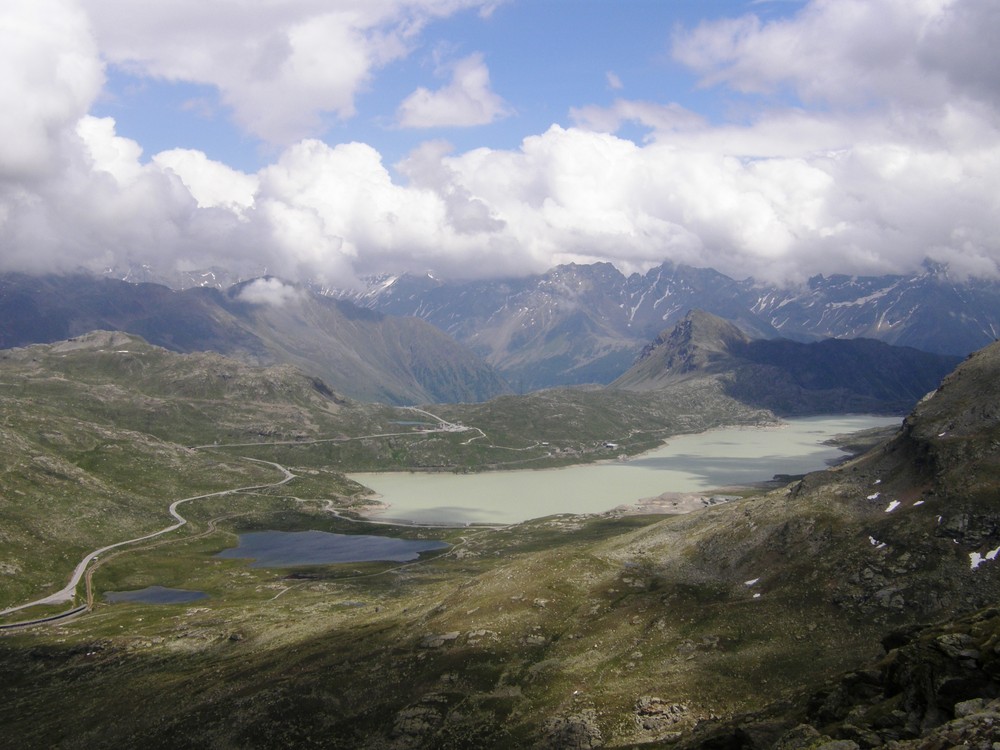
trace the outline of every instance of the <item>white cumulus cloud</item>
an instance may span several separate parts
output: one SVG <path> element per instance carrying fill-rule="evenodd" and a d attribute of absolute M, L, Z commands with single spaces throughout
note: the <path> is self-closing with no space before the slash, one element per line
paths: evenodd
<path fill-rule="evenodd" d="M 704 127 L 705 121 L 703 117 L 675 103 L 661 104 L 653 102 L 618 99 L 610 107 L 588 106 L 571 109 L 570 116 L 577 124 L 590 129 L 608 132 L 616 132 L 624 123 L 631 122 L 649 128 L 658 133 L 681 130 L 687 130 Z"/>
<path fill-rule="evenodd" d="M 960 92 L 986 97 L 996 104 L 1000 88 L 999 53 L 992 41 L 1000 30 L 1000 11 L 995 3 L 972 0 L 814 0 L 792 17 L 766 22 L 751 14 L 732 19 L 703 23 L 691 32 L 683 30 L 676 32 L 673 50 L 675 57 L 703 75 L 703 85 L 724 84 L 745 93 L 776 93 L 787 87 L 804 101 L 863 107 L 890 100 L 908 106 L 936 106 Z"/>
<path fill-rule="evenodd" d="M 0 6 L 0 111 L 0 179 L 31 179 L 58 167 L 65 145 L 63 141 L 73 133 L 77 120 L 86 113 L 103 84 L 104 74 L 87 16 L 75 5 L 57 0 L 6 0 Z"/>
<path fill-rule="evenodd" d="M 285 283 L 279 279 L 271 277 L 255 279 L 243 287 L 239 292 L 238 299 L 256 305 L 265 305 L 280 308 L 291 302 L 301 299 L 301 292 L 295 286 Z"/>
<path fill-rule="evenodd" d="M 325 116 L 349 116 L 358 90 L 379 66 L 405 53 L 428 18 L 470 6 L 491 7 L 471 0 L 382 0 L 366 3 L 295 0 L 272 4 L 217 0 L 137 3 L 120 0 L 9 0 L 0 11 L 0 239 L 0 270 L 101 270 L 146 262 L 162 268 L 264 267 L 277 276 L 345 284 L 372 272 L 425 271 L 463 278 L 541 271 L 559 262 L 610 260 L 626 271 L 641 271 L 667 259 L 764 279 L 801 279 L 816 273 L 878 273 L 914 271 L 925 257 L 947 261 L 959 272 L 996 276 L 1000 257 L 1000 61 L 992 41 L 998 31 L 995 4 L 964 0 L 815 0 L 784 19 L 765 23 L 752 14 L 676 32 L 674 55 L 743 104 L 740 121 L 716 123 L 673 102 L 617 100 L 607 107 L 581 105 L 568 114 L 574 126 L 557 124 L 511 148 L 478 148 L 458 152 L 443 142 L 425 143 L 390 168 L 372 145 L 297 138 Z M 141 143 L 121 136 L 113 119 L 89 116 L 103 81 L 103 59 L 166 79 L 215 85 L 248 130 L 285 143 L 273 163 L 250 175 L 185 148 L 144 155 Z M 507 105 L 493 99 L 483 58 L 475 54 L 453 66 L 449 82 L 408 111 L 409 123 L 461 124 L 495 117 Z M 649 136 L 639 144 L 617 133 L 626 122 L 646 127 Z M 343 44 L 340 70 L 328 71 L 332 43 Z"/>
<path fill-rule="evenodd" d="M 152 160 L 160 169 L 171 171 L 178 176 L 202 208 L 225 207 L 241 213 L 253 205 L 259 184 L 258 178 L 254 175 L 249 175 L 210 159 L 202 152 L 190 149 L 174 149 L 157 153 Z"/>
<path fill-rule="evenodd" d="M 433 92 L 423 87 L 419 88 L 403 101 L 397 113 L 399 123 L 402 127 L 415 128 L 444 127 L 463 127 L 488 124 L 509 114 L 509 108 L 502 98 L 491 90 L 489 72 L 480 54 L 473 54 L 455 63 L 451 69 L 452 79 L 448 85 Z"/>
<path fill-rule="evenodd" d="M 275 4 L 248 0 L 84 0 L 103 53 L 110 62 L 140 74 L 171 81 L 195 82 L 215 87 L 237 123 L 248 132 L 271 143 L 286 144 L 325 131 L 327 118 L 344 119 L 355 114 L 355 99 L 379 68 L 406 55 L 423 26 L 433 18 L 447 16 L 467 7 L 491 8 L 494 4 L 478 0 L 371 0 L 331 3 L 324 0 L 289 0 Z"/>

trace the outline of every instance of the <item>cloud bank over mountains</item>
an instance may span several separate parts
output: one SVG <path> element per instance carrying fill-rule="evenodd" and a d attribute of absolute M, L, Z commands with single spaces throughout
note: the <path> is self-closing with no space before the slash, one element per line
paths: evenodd
<path fill-rule="evenodd" d="M 175 268 L 260 267 L 280 276 L 342 285 L 370 272 L 411 270 L 461 278 L 539 272 L 557 263 L 608 260 L 628 273 L 670 260 L 768 280 L 799 280 L 816 273 L 882 273 L 914 270 L 925 257 L 950 263 L 959 273 L 996 276 L 1000 259 L 1000 51 L 1000 6 L 974 0 L 812 0 L 791 16 L 766 21 L 752 13 L 664 31 L 664 53 L 696 73 L 703 88 L 731 101 L 732 116 L 721 121 L 672 101 L 629 100 L 627 78 L 609 73 L 617 99 L 609 108 L 583 102 L 542 133 L 525 134 L 518 147 L 461 150 L 431 139 L 392 166 L 369 143 L 324 143 L 325 122 L 353 117 L 357 99 L 386 66 L 408 58 L 427 24 L 477 10 L 486 24 L 497 3 L 478 0 L 300 0 L 262 6 L 245 0 L 179 0 L 136 3 L 123 0 L 7 0 L 0 11 L 0 203 L 0 270 L 46 271 L 107 268 L 142 263 Z M 118 135 L 114 119 L 92 116 L 110 65 L 158 79 L 214 86 L 236 125 L 276 150 L 268 165 L 249 175 L 188 148 L 145 154 L 141 144 Z M 443 68 L 440 88 L 419 87 L 400 97 L 396 128 L 486 125 L 512 113 L 513 92 L 494 90 L 487 57 L 474 52 Z M 624 135 L 636 125 L 646 134 L 637 141 Z"/>

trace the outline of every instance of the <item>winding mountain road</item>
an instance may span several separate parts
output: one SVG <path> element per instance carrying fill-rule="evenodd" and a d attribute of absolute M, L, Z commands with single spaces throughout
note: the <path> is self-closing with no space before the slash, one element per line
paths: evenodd
<path fill-rule="evenodd" d="M 111 550 L 162 536 L 185 525 L 188 521 L 177 511 L 181 505 L 197 500 L 265 489 L 282 486 L 297 476 L 278 463 L 256 459 L 246 458 L 245 460 L 272 466 L 283 473 L 283 479 L 270 483 L 236 488 L 198 495 L 177 500 L 170 504 L 168 512 L 177 522 L 155 532 L 102 547 L 86 555 L 75 568 L 66 586 L 54 593 L 43 598 L 5 609 L 0 611 L 1 616 L 37 606 L 70 602 L 75 599 L 77 588 L 89 565 L 101 555 Z M 0 628 L 21 627 L 61 619 L 86 610 L 86 606 L 73 608 L 69 612 L 22 622 L 3 624 Z"/>
<path fill-rule="evenodd" d="M 242 459 L 272 466 L 284 474 L 284 478 L 273 483 L 236 488 L 198 495 L 177 500 L 170 504 L 168 512 L 177 522 L 162 529 L 142 536 L 108 545 L 95 550 L 84 557 L 74 570 L 66 586 L 54 593 L 33 601 L 0 610 L 0 617 L 38 606 L 74 602 L 80 581 L 86 576 L 89 566 L 102 555 L 112 550 L 152 539 L 164 535 L 185 525 L 188 521 L 177 511 L 181 505 L 197 500 L 255 491 L 282 486 L 296 477 L 285 467 L 275 462 L 244 457 Z M 417 407 L 404 407 L 412 411 L 436 421 L 438 426 L 426 432 L 478 432 L 479 436 L 472 438 L 467 442 L 488 437 L 481 429 L 450 422 L 437 415 Z M 90 610 L 89 602 L 74 607 L 64 612 L 24 621 L 0 624 L 0 631 L 67 619 Z M 194 449 L 211 449 L 241 447 L 258 447 L 262 445 L 273 445 L 333 442 L 343 442 L 346 438 L 321 438 L 305 441 L 278 441 L 267 443 L 240 443 L 194 446 Z M 414 434 L 413 433 L 379 433 L 346 439 L 355 440 L 388 437 Z M 355 520 L 331 508 L 327 508 L 340 517 L 349 520 Z M 369 520 L 368 523 L 385 523 L 389 525 L 399 525 L 395 522 L 382 522 Z"/>

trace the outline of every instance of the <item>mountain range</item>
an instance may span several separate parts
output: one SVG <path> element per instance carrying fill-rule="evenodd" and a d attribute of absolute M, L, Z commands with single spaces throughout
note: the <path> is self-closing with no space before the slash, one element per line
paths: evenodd
<path fill-rule="evenodd" d="M 176 290 L 154 283 L 133 283 L 84 275 L 42 276 L 0 275 L 0 348 L 58 341 L 94 330 L 117 330 L 141 335 L 148 342 L 179 352 L 216 351 L 256 365 L 293 364 L 322 379 L 344 395 L 363 400 L 402 403 L 479 401 L 510 391 L 501 378 L 478 357 L 433 326 L 419 318 L 394 316 L 371 310 L 268 277 L 242 282 L 223 290 L 208 286 Z"/>
<path fill-rule="evenodd" d="M 751 406 L 785 414 L 856 411 L 904 412 L 958 362 L 958 356 L 940 351 L 973 342 L 975 330 L 967 321 L 978 320 L 981 339 L 994 312 L 987 282 L 948 287 L 946 270 L 938 268 L 912 280 L 812 280 L 813 299 L 746 295 L 748 286 L 706 269 L 665 266 L 642 277 L 625 278 L 608 264 L 560 267 L 541 277 L 456 285 L 418 277 L 396 277 L 351 300 L 272 277 L 259 277 L 219 289 L 213 283 L 224 277 L 212 271 L 204 285 L 175 290 L 155 283 L 136 283 L 84 275 L 34 277 L 16 274 L 0 275 L 0 348 L 57 341 L 94 330 L 122 330 L 177 352 L 214 351 L 257 365 L 296 365 L 349 398 L 393 404 L 479 402 L 507 393 L 586 381 L 643 392 L 694 375 L 718 378 L 725 368 L 724 395 Z M 928 331 L 922 319 L 937 315 L 937 354 L 898 344 Z M 809 341 L 808 314 L 828 327 L 821 332 L 841 337 Z M 910 318 L 896 318 L 902 300 L 908 300 Z M 889 322 L 862 329 L 866 316 Z M 773 314 L 781 309 L 800 312 L 779 321 Z M 863 299 L 850 300 L 850 289 L 863 292 Z M 883 340 L 854 337 L 881 332 Z M 964 295 L 961 305 L 945 293 Z"/>
<path fill-rule="evenodd" d="M 586 383 L 609 383 L 629 369 L 646 344 L 696 307 L 731 321 L 752 338 L 785 338 L 804 342 L 832 338 L 870 338 L 939 354 L 965 355 L 995 340 L 1000 332 L 1000 281 L 955 278 L 944 265 L 927 263 L 918 274 L 862 277 L 840 275 L 815 277 L 798 286 L 778 286 L 747 279 L 738 281 L 713 270 L 666 262 L 642 274 L 624 275 L 609 263 L 559 265 L 544 274 L 498 280 L 450 281 L 416 275 L 372 277 L 364 290 L 326 290 L 364 306 L 390 314 L 421 317 L 477 352 L 520 392 L 546 387 Z"/>

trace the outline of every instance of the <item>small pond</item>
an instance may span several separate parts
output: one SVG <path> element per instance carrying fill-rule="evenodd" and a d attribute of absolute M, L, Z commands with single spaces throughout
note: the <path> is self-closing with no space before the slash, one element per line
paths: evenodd
<path fill-rule="evenodd" d="M 251 567 L 258 568 L 377 561 L 405 562 L 417 559 L 422 552 L 446 549 L 450 546 L 443 542 L 432 540 L 413 540 L 390 537 L 331 533 L 312 530 L 300 532 L 266 531 L 240 534 L 238 547 L 223 550 L 217 557 L 235 559 L 252 559 Z"/>
<path fill-rule="evenodd" d="M 138 590 L 120 591 L 110 591 L 104 593 L 104 597 L 108 602 L 115 603 L 127 602 L 153 604 L 174 604 L 191 602 L 207 598 L 209 594 L 199 591 L 169 588 L 155 585 Z"/>

